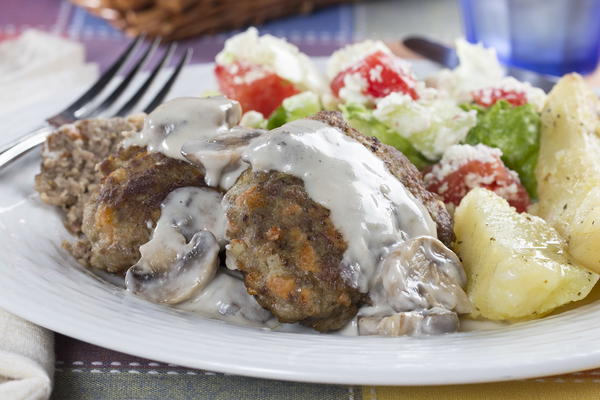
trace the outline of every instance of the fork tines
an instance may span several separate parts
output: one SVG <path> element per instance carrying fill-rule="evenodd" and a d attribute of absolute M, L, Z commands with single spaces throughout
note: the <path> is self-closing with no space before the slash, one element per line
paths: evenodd
<path fill-rule="evenodd" d="M 163 50 L 163 55 L 132 95 L 124 96 L 125 91 L 136 78 L 146 63 L 150 62 L 153 54 L 159 50 L 159 39 L 150 44 L 143 44 L 144 38 L 138 36 L 96 82 L 82 96 L 61 112 L 47 119 L 43 125 L 0 149 L 0 169 L 41 144 L 55 128 L 64 124 L 72 123 L 79 119 L 98 116 L 124 116 L 133 111 L 171 59 L 175 51 L 175 43 Z M 192 53 L 191 49 L 187 49 L 179 58 L 175 67 L 142 111 L 149 113 L 164 100 L 185 65 L 189 60 Z M 125 65 L 137 59 L 119 83 L 117 75 L 125 69 Z M 123 99 L 123 104 L 116 113 L 110 109 Z M 141 46 L 146 46 L 142 53 L 141 57 L 133 58 Z M 109 90 L 109 85 L 117 87 Z"/>
<path fill-rule="evenodd" d="M 172 43 L 163 49 L 159 49 L 160 39 L 156 39 L 151 43 L 144 43 L 144 37 L 140 36 L 131 42 L 127 48 L 96 82 L 92 87 L 59 115 L 68 120 L 73 120 L 94 117 L 106 113 L 110 116 L 124 116 L 132 112 L 160 74 L 170 62 L 176 50 L 176 44 Z M 143 111 L 150 112 L 163 101 L 179 75 L 183 67 L 189 60 L 192 53 L 191 49 L 187 49 L 184 53 L 180 55 L 173 70 Z M 144 66 L 150 62 L 153 55 L 158 51 L 163 51 L 162 55 L 143 82 L 137 88 L 134 93 L 125 98 L 124 94 L 134 80 L 139 77 Z M 126 64 L 132 64 L 120 82 L 115 85 L 117 75 L 125 71 Z M 106 112 L 117 104 L 120 100 L 124 100 L 118 111 Z M 98 100 L 104 92 L 108 92 L 102 100 L 98 102 Z M 113 89 L 107 90 L 110 85 Z"/>

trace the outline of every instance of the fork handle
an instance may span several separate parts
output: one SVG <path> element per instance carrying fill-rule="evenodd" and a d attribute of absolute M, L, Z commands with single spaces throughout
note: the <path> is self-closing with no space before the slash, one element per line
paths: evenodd
<path fill-rule="evenodd" d="M 45 124 L 32 131 L 8 145 L 0 150 L 0 170 L 2 168 L 39 145 L 44 142 L 47 137 L 54 131 L 54 128 L 48 124 Z"/>

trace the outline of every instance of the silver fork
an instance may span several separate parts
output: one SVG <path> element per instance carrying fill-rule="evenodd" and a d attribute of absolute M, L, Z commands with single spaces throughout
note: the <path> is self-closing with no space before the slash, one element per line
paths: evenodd
<path fill-rule="evenodd" d="M 159 44 L 159 39 L 147 46 L 139 60 L 134 64 L 115 89 L 102 100 L 99 104 L 95 104 L 103 91 L 108 85 L 124 68 L 143 42 L 143 38 L 138 36 L 98 80 L 80 97 L 65 109 L 52 117 L 47 118 L 41 126 L 0 149 L 0 169 L 4 166 L 41 144 L 59 126 L 82 119 L 98 116 L 106 111 L 117 101 L 157 49 Z M 175 43 L 171 44 L 145 80 L 131 97 L 115 112 L 109 116 L 124 116 L 131 112 L 147 91 L 159 73 L 172 57 L 176 47 Z M 192 49 L 187 49 L 185 53 L 181 56 L 169 77 L 143 111 L 147 113 L 151 111 L 162 102 L 178 77 L 183 67 L 190 60 Z"/>

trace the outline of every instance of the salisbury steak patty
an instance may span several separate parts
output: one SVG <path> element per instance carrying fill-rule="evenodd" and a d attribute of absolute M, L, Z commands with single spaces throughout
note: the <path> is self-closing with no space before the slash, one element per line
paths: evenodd
<path fill-rule="evenodd" d="M 227 237 L 231 240 L 228 250 L 228 262 L 244 273 L 246 287 L 262 306 L 268 309 L 282 322 L 299 322 L 321 331 L 329 331 L 339 329 L 353 317 L 366 298 L 344 280 L 342 261 L 347 245 L 341 233 L 337 231 L 330 218 L 329 210 L 315 202 L 306 193 L 303 180 L 290 175 L 275 171 L 265 172 L 247 170 L 225 196 L 224 201 L 228 222 Z M 384 161 L 389 171 L 405 185 L 415 197 L 423 202 L 436 222 L 439 236 L 447 245 L 452 239 L 452 229 L 450 217 L 441 201 L 425 189 L 419 171 L 397 150 L 381 143 L 374 138 L 367 138 L 346 124 L 338 112 L 321 112 L 312 118 L 326 123 L 339 129 L 362 144 Z"/>
<path fill-rule="evenodd" d="M 380 158 L 385 164 L 387 168 L 411 193 L 414 196 L 424 204 L 437 226 L 438 239 L 449 247 L 454 240 L 453 225 L 452 219 L 445 206 L 441 198 L 436 194 L 428 191 L 423 183 L 422 176 L 416 167 L 399 151 L 393 147 L 382 143 L 376 137 L 369 137 L 362 134 L 348 125 L 344 120 L 340 112 L 330 111 L 323 111 L 310 118 L 326 123 L 331 126 L 338 128 L 348 136 L 358 141 Z"/>
<path fill-rule="evenodd" d="M 341 275 L 341 261 L 347 246 L 342 236 L 335 228 L 329 217 L 329 211 L 309 198 L 301 179 L 279 172 L 255 172 L 248 170 L 240 178 L 231 190 L 225 195 L 228 223 L 228 236 L 232 239 L 228 248 L 228 256 L 244 274 L 246 287 L 262 306 L 271 311 L 283 322 L 300 322 L 320 331 L 330 331 L 342 328 L 355 314 L 364 296 L 344 282 Z"/>
<path fill-rule="evenodd" d="M 64 225 L 71 233 L 80 234 L 84 204 L 96 189 L 99 183 L 101 176 L 95 168 L 98 163 L 114 152 L 124 137 L 123 132 L 140 130 L 143 124 L 143 114 L 126 118 L 94 119 L 80 121 L 60 127 L 48 137 L 43 147 L 42 156 L 41 171 L 35 178 L 35 189 L 39 192 L 41 200 L 49 204 L 60 207 L 64 212 Z"/>
<path fill-rule="evenodd" d="M 140 256 L 139 247 L 150 239 L 152 228 L 160 216 L 160 206 L 165 197 L 175 189 L 188 186 L 204 186 L 204 178 L 203 171 L 188 163 L 167 157 L 159 153 L 150 153 L 139 147 L 129 147 L 118 152 L 115 156 L 111 156 L 98 166 L 103 176 L 101 185 L 85 206 L 82 227 L 84 237 L 74 245 L 67 246 L 76 258 L 84 264 L 111 272 L 121 273 L 137 262 Z"/>

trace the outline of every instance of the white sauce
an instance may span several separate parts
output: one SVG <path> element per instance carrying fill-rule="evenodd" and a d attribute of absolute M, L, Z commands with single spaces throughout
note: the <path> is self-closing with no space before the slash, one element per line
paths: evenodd
<path fill-rule="evenodd" d="M 175 99 L 162 104 L 146 117 L 143 129 L 125 141 L 123 146 L 146 146 L 149 151 L 162 153 L 171 158 L 186 160 L 181 153 L 181 149 L 184 144 L 195 139 L 209 139 L 221 135 L 240 122 L 242 113 L 239 103 L 221 96 L 203 98 L 185 97 Z"/>
<path fill-rule="evenodd" d="M 408 335 L 412 336 L 435 335 L 457 331 L 459 327 L 459 320 L 457 314 L 444 308 L 435 307 L 430 309 L 402 312 L 380 317 L 359 317 L 358 329 L 359 335 L 403 336 Z"/>
<path fill-rule="evenodd" d="M 197 313 L 210 318 L 219 319 L 238 324 L 274 328 L 279 324 L 270 312 L 261 307 L 252 296 L 247 293 L 245 286 L 242 280 L 235 278 L 220 271 L 212 282 L 194 297 L 183 303 L 177 305 L 177 308 Z"/>
<path fill-rule="evenodd" d="M 163 202 L 161 206 L 161 215 L 154 230 L 152 241 L 157 237 L 163 245 L 168 242 L 171 232 L 176 231 L 181 234 L 188 240 L 197 232 L 208 229 L 223 246 L 225 242 L 225 216 L 221 204 L 223 195 L 215 190 L 206 188 L 192 187 L 183 187 L 172 191 Z M 141 247 L 148 246 L 149 242 Z"/>
<path fill-rule="evenodd" d="M 216 138 L 201 140 L 196 140 L 191 142 L 185 143 L 181 150 L 181 152 L 187 160 L 197 165 L 203 166 L 205 170 L 205 182 L 208 186 L 221 188 L 226 191 L 231 188 L 243 171 L 248 168 L 248 164 L 241 162 L 241 156 L 244 150 L 250 143 L 254 139 L 260 135 L 263 131 L 239 127 L 233 128 L 228 132 Z"/>
<path fill-rule="evenodd" d="M 369 291 L 369 284 L 377 269 L 383 249 L 407 237 L 424 236 L 436 237 L 436 226 L 425 208 L 387 169 L 384 162 L 358 142 L 348 137 L 337 129 L 316 120 L 298 120 L 270 132 L 254 140 L 243 154 L 242 159 L 250 164 L 254 170 L 264 171 L 277 170 L 303 179 L 307 193 L 313 200 L 331 211 L 331 218 L 335 227 L 342 233 L 348 245 L 343 261 L 347 281 L 362 292 Z"/>

